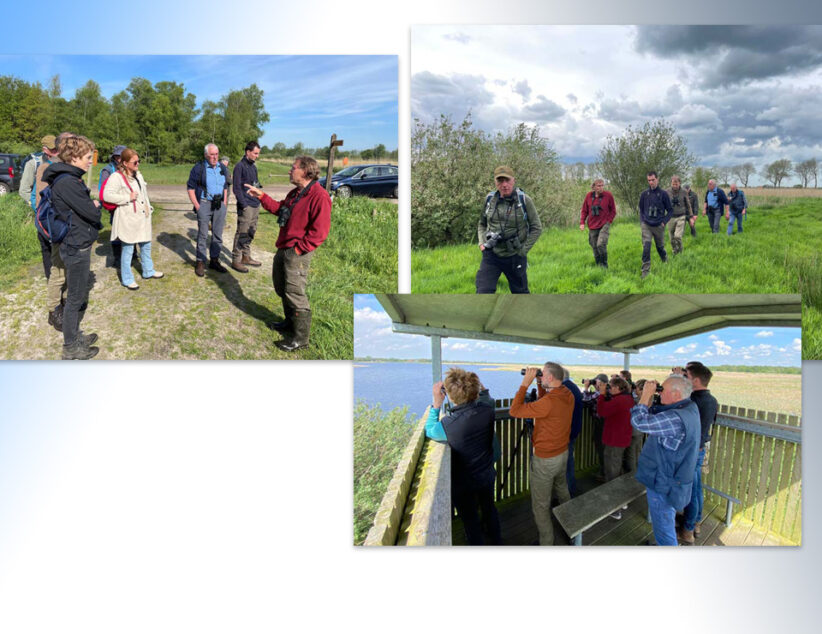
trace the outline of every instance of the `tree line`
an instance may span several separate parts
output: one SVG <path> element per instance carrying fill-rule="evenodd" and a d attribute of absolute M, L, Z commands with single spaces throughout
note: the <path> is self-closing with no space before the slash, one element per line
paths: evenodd
<path fill-rule="evenodd" d="M 237 90 L 231 90 L 217 100 L 205 100 L 198 109 L 196 96 L 185 89 L 182 83 L 167 81 L 152 82 L 144 78 L 134 77 L 124 89 L 109 98 L 104 97 L 97 82 L 89 80 L 69 99 L 64 99 L 59 75 L 52 76 L 47 87 L 8 75 L 0 77 L 0 151 L 23 154 L 40 150 L 39 143 L 43 136 L 67 130 L 86 136 L 94 141 L 103 159 L 114 146 L 121 144 L 134 148 L 145 161 L 153 163 L 185 163 L 202 159 L 204 145 L 215 142 L 223 153 L 235 160 L 242 156 L 246 142 L 263 136 L 262 126 L 271 119 L 264 107 L 264 92 L 256 84 Z M 303 154 L 327 159 L 329 147 L 309 148 L 300 143 L 288 148 L 284 143 L 276 143 L 271 147 L 262 146 L 262 154 L 277 158 L 287 158 Z M 336 156 L 378 160 L 397 158 L 397 150 L 387 151 L 384 144 L 369 149 L 337 152 Z"/>

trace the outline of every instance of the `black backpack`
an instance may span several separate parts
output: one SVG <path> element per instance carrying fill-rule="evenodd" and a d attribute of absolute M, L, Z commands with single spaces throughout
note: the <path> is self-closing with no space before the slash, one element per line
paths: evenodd
<path fill-rule="evenodd" d="M 70 228 L 71 224 L 71 210 L 69 209 L 68 221 L 66 222 L 58 218 L 56 210 L 54 206 L 52 195 L 52 188 L 60 179 L 70 174 L 62 173 L 55 178 L 51 186 L 47 186 L 42 190 L 39 204 L 37 206 L 35 216 L 35 223 L 39 234 L 52 243 L 59 243 L 64 239 Z"/>

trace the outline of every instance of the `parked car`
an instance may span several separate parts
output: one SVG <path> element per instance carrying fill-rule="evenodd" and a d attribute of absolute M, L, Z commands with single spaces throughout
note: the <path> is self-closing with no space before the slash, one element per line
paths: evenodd
<path fill-rule="evenodd" d="M 21 156 L 17 154 L 0 153 L 0 195 L 4 195 L 19 189 L 22 174 L 21 161 Z"/>
<path fill-rule="evenodd" d="M 391 197 L 398 198 L 398 166 L 389 164 L 374 164 L 370 165 L 359 165 L 346 167 L 332 176 L 331 191 L 341 198 L 347 198 L 353 195 L 366 195 L 380 197 Z M 319 181 L 324 188 L 327 179 L 322 177 Z"/>

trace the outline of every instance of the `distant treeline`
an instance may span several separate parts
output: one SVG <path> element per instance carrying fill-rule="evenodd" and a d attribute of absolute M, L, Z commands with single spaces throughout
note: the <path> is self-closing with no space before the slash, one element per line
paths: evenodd
<path fill-rule="evenodd" d="M 122 144 L 136 149 L 143 160 L 153 163 L 188 163 L 202 158 L 204 145 L 212 141 L 233 161 L 241 158 L 246 142 L 263 137 L 262 126 L 270 120 L 264 108 L 264 92 L 254 84 L 242 89 L 229 91 L 216 101 L 206 100 L 198 109 L 196 96 L 186 90 L 182 83 L 163 81 L 155 83 L 140 77 L 133 78 L 124 89 L 107 99 L 102 94 L 99 84 L 92 79 L 76 91 L 71 99 L 63 98 L 59 74 L 52 77 L 47 88 L 6 74 L 0 77 L 0 151 L 23 154 L 40 150 L 40 138 L 66 130 L 87 136 L 95 143 L 103 161 L 114 146 Z M 277 158 L 286 158 L 304 154 L 327 159 L 328 148 L 309 148 L 298 142 L 293 148 L 276 142 L 272 147 L 262 147 L 262 154 Z M 370 149 L 338 152 L 336 156 L 378 160 L 397 157 L 397 150 L 389 151 L 381 144 Z"/>

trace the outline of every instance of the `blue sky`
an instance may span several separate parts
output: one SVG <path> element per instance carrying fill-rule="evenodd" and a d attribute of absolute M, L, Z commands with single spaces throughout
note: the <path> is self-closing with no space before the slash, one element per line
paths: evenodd
<path fill-rule="evenodd" d="M 723 329 L 645 348 L 641 353 L 631 355 L 631 366 L 683 365 L 689 360 L 699 360 L 708 365 L 746 365 L 801 366 L 801 331 L 797 328 L 763 328 L 739 327 Z M 527 344 L 518 344 L 449 338 L 442 340 L 443 360 L 512 363 L 544 363 L 546 359 L 558 359 L 567 364 L 598 365 L 623 365 L 623 354 L 565 348 L 540 347 Z M 354 295 L 354 354 L 358 357 L 370 356 L 413 359 L 430 357 L 430 341 L 425 336 L 392 333 L 390 318 L 373 295 Z"/>
<path fill-rule="evenodd" d="M 197 97 L 198 107 L 204 100 L 217 100 L 230 90 L 241 89 L 254 83 L 265 92 L 265 105 L 270 118 L 260 142 L 268 146 L 280 141 L 290 146 L 299 141 L 309 147 L 326 146 L 332 133 L 344 140 L 344 149 L 367 149 L 381 143 L 390 151 L 398 147 L 398 58 L 392 55 L 286 56 L 190 56 L 143 55 L 103 56 L 79 55 L 41 55 L 37 56 L 0 56 L 0 74 L 10 75 L 46 86 L 53 75 L 60 75 L 63 97 L 68 99 L 91 78 L 100 84 L 103 95 L 108 98 L 125 88 L 133 77 L 143 77 L 155 83 L 159 81 L 177 81 Z"/>

